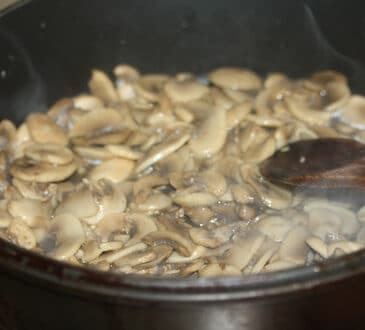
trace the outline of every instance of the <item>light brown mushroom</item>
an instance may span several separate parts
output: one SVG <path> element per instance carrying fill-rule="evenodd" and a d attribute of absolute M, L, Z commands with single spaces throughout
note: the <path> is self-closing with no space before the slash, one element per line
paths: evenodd
<path fill-rule="evenodd" d="M 226 140 L 227 133 L 226 128 L 226 111 L 221 108 L 214 108 L 208 116 L 202 122 L 197 128 L 197 129 L 193 134 L 192 138 L 190 142 L 190 147 L 195 156 L 199 158 L 210 157 L 217 153 L 223 146 Z"/>
<path fill-rule="evenodd" d="M 91 79 L 90 79 L 89 83 L 89 87 L 91 91 L 92 95 L 93 94 L 108 104 L 117 102 L 119 99 L 118 94 L 115 89 L 113 84 L 109 77 L 103 72 L 99 70 L 93 70 Z"/>
<path fill-rule="evenodd" d="M 51 257 L 62 260 L 66 260 L 75 254 L 75 253 L 81 246 L 84 241 L 85 237 L 84 231 L 82 226 L 79 220 L 74 216 L 70 214 L 59 214 L 53 219 L 51 228 L 51 232 L 54 232 L 56 237 L 56 244 L 55 248 L 50 251 L 49 254 Z"/>
<path fill-rule="evenodd" d="M 69 136 L 72 142 L 73 143 L 79 145 L 90 145 L 94 144 L 99 145 L 123 143 L 127 139 L 131 132 L 130 128 L 126 126 L 120 114 L 117 110 L 109 108 L 101 110 L 92 110 L 84 114 L 74 123 L 69 132 Z"/>
<path fill-rule="evenodd" d="M 181 81 L 177 80 L 172 80 L 166 83 L 164 87 L 165 92 L 170 99 L 175 102 L 187 102 L 199 99 L 201 98 L 209 92 L 209 88 L 193 80 L 186 79 Z"/>
<path fill-rule="evenodd" d="M 209 79 L 216 85 L 225 88 L 229 88 L 235 90 L 255 90 L 261 88 L 262 82 L 258 75 L 251 71 L 246 69 L 237 68 L 229 67 L 224 68 L 220 68 L 214 71 L 209 74 Z"/>
<path fill-rule="evenodd" d="M 118 158 L 107 160 L 93 168 L 89 174 L 89 179 L 95 182 L 101 179 L 106 179 L 111 181 L 115 183 L 120 182 L 125 180 L 133 173 L 135 166 L 135 162 L 131 160 Z"/>
<path fill-rule="evenodd" d="M 75 162 L 71 162 L 67 164 L 55 166 L 51 164 L 44 162 L 39 162 L 29 158 L 20 158 L 15 160 L 10 164 L 9 171 L 12 176 L 21 180 L 33 182 L 33 181 L 38 182 L 44 183 L 51 182 L 57 182 L 62 181 L 71 176 L 75 171 L 77 166 Z"/>
<path fill-rule="evenodd" d="M 24 221 L 17 219 L 13 219 L 7 229 L 7 233 L 11 241 L 12 241 L 16 244 L 26 249 L 31 249 L 35 248 L 36 244 L 36 239 L 32 231 L 26 224 Z"/>
<path fill-rule="evenodd" d="M 68 141 L 68 138 L 64 130 L 56 124 L 54 120 L 48 115 L 43 113 L 35 113 L 28 116 L 26 122 L 31 136 L 33 140 L 37 143 L 47 143 L 63 145 L 67 145 Z"/>

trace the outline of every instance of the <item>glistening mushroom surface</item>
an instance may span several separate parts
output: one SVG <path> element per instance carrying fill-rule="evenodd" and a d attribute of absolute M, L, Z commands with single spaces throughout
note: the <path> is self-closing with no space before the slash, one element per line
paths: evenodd
<path fill-rule="evenodd" d="M 132 66 L 123 64 L 114 69 L 114 79 L 101 70 L 93 70 L 89 84 L 90 92 L 61 99 L 45 113 L 31 113 L 18 128 L 7 119 L 0 120 L 0 236 L 22 247 L 64 261 L 103 271 L 151 276 L 192 277 L 233 276 L 280 270 L 320 262 L 362 249 L 365 245 L 365 206 L 362 201 L 335 201 L 325 194 L 291 191 L 263 180 L 258 170 L 260 163 L 289 142 L 320 137 L 349 137 L 365 142 L 365 97 L 351 94 L 346 76 L 331 70 L 317 72 L 307 78 L 293 79 L 281 73 L 273 73 L 263 78 L 249 69 L 234 67 L 217 68 L 204 77 L 197 77 L 193 73 L 163 74 L 144 74 Z"/>

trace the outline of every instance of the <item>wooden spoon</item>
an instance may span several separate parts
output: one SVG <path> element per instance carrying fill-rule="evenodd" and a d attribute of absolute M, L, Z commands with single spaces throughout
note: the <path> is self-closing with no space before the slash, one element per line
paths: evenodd
<path fill-rule="evenodd" d="M 260 166 L 261 174 L 270 181 L 295 186 L 322 188 L 355 188 L 365 190 L 365 145 L 354 140 L 341 138 L 322 138 L 318 139 L 298 141 L 290 144 L 282 148 Z"/>

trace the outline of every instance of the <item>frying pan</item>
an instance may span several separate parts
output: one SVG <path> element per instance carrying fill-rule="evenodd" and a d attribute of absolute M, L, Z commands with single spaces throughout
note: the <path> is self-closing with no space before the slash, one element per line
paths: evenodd
<path fill-rule="evenodd" d="M 138 67 L 143 72 L 167 72 L 190 71 L 202 74 L 219 65 L 234 65 L 248 67 L 262 74 L 275 71 L 284 72 L 293 77 L 304 76 L 319 69 L 336 69 L 348 75 L 353 92 L 365 93 L 365 55 L 364 4 L 359 1 L 314 0 L 305 2 L 290 0 L 273 1 L 253 0 L 149 0 L 64 0 L 60 1 L 35 0 L 20 2 L 0 13 L 0 117 L 11 119 L 18 123 L 30 112 L 44 110 L 59 97 L 84 92 L 91 69 L 96 67 L 111 72 L 113 66 L 119 63 L 129 63 Z M 312 329 L 363 329 L 363 298 L 365 294 L 365 250 L 321 264 L 273 273 L 242 277 L 203 279 L 167 279 L 107 274 L 61 263 L 19 248 L 0 239 L 0 329 L 110 329 L 177 329 L 217 330 L 222 329 Z"/>

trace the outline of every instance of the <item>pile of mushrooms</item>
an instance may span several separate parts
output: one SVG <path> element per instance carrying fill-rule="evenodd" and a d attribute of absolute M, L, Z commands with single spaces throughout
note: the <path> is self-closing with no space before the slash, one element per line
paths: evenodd
<path fill-rule="evenodd" d="M 0 237 L 27 249 L 67 262 L 104 271 L 151 275 L 199 277 L 250 274 L 283 269 L 318 262 L 363 248 L 365 243 L 365 207 L 331 201 L 325 197 L 311 198 L 302 193 L 295 193 L 267 182 L 260 176 L 258 165 L 285 144 L 298 140 L 325 137 L 345 136 L 365 141 L 365 97 L 350 93 L 346 77 L 334 71 L 318 72 L 307 78 L 294 80 L 276 72 L 263 79 L 248 69 L 229 67 L 216 69 L 203 79 L 191 73 L 180 73 L 173 76 L 161 74 L 141 74 L 136 68 L 121 64 L 114 69 L 114 82 L 102 71 L 94 70 L 89 83 L 90 93 L 60 100 L 45 113 L 33 113 L 18 127 L 6 119 L 0 121 Z"/>

